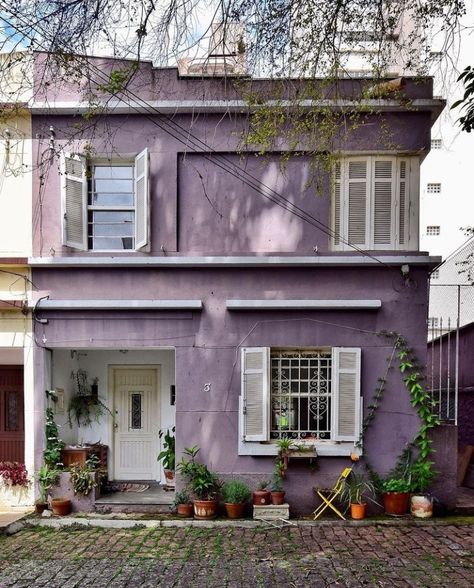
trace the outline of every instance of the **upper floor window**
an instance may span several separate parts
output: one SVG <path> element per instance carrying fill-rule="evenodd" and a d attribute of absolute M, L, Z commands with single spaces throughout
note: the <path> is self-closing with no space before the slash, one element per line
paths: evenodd
<path fill-rule="evenodd" d="M 438 269 L 436 269 L 432 271 L 430 275 L 431 280 L 435 280 L 439 279 L 440 274 L 440 270 Z"/>
<path fill-rule="evenodd" d="M 426 231 L 426 235 L 429 236 L 439 236 L 440 234 L 440 226 L 435 226 L 431 225 L 433 226 L 427 226 Z"/>
<path fill-rule="evenodd" d="M 63 245 L 82 250 L 107 251 L 138 250 L 147 247 L 149 243 L 149 161 L 148 150 L 146 149 L 131 160 L 104 160 L 100 159 L 87 161 L 85 157 L 75 154 L 64 154 L 62 161 L 62 229 Z"/>
<path fill-rule="evenodd" d="M 350 250 L 355 246 L 364 249 L 418 249 L 417 223 L 417 210 L 419 159 L 414 157 L 408 158 L 377 156 L 344 158 L 335 164 L 332 227 L 334 232 L 333 247 L 337 250 Z"/>
<path fill-rule="evenodd" d="M 430 193 L 441 193 L 441 183 L 428 183 L 427 186 L 427 192 Z"/>
<path fill-rule="evenodd" d="M 442 148 L 442 140 L 440 139 L 432 139 L 431 142 L 431 149 L 436 150 L 438 150 Z"/>

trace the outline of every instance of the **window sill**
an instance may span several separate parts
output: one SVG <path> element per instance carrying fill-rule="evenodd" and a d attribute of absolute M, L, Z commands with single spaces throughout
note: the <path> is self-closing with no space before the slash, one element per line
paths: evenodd
<path fill-rule="evenodd" d="M 356 454 L 360 456 L 363 451 L 359 448 L 355 448 L 353 442 L 319 441 L 306 445 L 315 447 L 317 453 L 317 457 L 344 456 L 351 456 L 351 454 Z M 275 443 L 245 442 L 240 440 L 238 454 L 244 456 L 276 456 L 278 453 L 278 447 Z M 307 457 L 314 457 L 308 452 Z"/>

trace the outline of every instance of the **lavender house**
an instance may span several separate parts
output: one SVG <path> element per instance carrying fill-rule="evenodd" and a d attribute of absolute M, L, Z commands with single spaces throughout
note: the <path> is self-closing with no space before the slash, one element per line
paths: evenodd
<path fill-rule="evenodd" d="M 98 377 L 98 395 L 111 411 L 90 426 L 67 425 L 66 408 L 56 407 L 62 438 L 71 443 L 100 441 L 108 446 L 110 480 L 164 480 L 156 457 L 160 449 L 159 430 L 176 426 L 177 451 L 199 444 L 203 460 L 223 477 L 240 477 L 254 484 L 272 472 L 277 440 L 285 435 L 316 448 L 320 470 L 313 472 L 305 459 L 292 461 L 286 483 L 289 503 L 298 511 L 309 511 L 313 505 L 312 485 L 332 484 L 345 465 L 360 436 L 361 422 L 393 344 L 376 334 L 382 330 L 402 332 L 423 363 L 426 355 L 427 277 L 436 260 L 418 250 L 419 165 L 429 149 L 431 126 L 444 104 L 433 98 L 431 80 L 406 80 L 402 102 L 391 97 L 371 99 L 359 124 L 346 134 L 336 128 L 331 148 L 337 156 L 331 173 L 321 165 L 318 172 L 303 147 L 282 166 L 281 157 L 290 149 L 283 141 L 263 158 L 250 149 L 239 152 L 241 134 L 249 123 L 250 108 L 243 96 L 242 82 L 228 77 L 180 77 L 176 69 L 156 69 L 144 62 L 121 100 L 100 98 L 91 124 L 83 124 L 88 107 L 76 85 L 52 83 L 38 87 L 31 109 L 33 136 L 38 138 L 33 161 L 47 161 L 34 177 L 32 279 L 36 288 L 35 325 L 35 370 L 36 458 L 39 465 L 43 443 L 44 389 L 58 389 L 66 407 L 75 390 L 71 374 L 84 369 L 90 381 Z M 391 370 L 384 402 L 358 451 L 382 474 L 392 468 L 398 455 L 420 426 L 398 370 Z M 371 81 L 347 80 L 325 91 L 325 108 L 351 111 Z M 123 61 L 90 59 L 92 84 L 99 87 L 105 73 L 124 67 Z M 301 82 L 290 80 L 277 85 L 282 104 L 296 96 Z M 252 80 L 251 90 L 271 97 L 276 87 L 266 80 Z M 44 56 L 37 55 L 37 73 Z"/>

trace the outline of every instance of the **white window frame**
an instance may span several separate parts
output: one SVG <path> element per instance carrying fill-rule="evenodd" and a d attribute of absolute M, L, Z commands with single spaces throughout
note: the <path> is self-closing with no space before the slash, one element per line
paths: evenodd
<path fill-rule="evenodd" d="M 315 448 L 318 455 L 325 456 L 348 456 L 354 453 L 361 455 L 362 448 L 356 445 L 360 439 L 362 422 L 363 406 L 360 383 L 361 379 L 361 348 L 346 348 L 321 346 L 314 350 L 331 350 L 332 355 L 331 380 L 331 434 L 329 439 L 317 439 L 297 440 L 298 444 Z M 239 448 L 238 455 L 269 456 L 277 455 L 278 451 L 277 441 L 270 438 L 271 385 L 270 368 L 270 361 L 271 349 L 267 347 L 241 348 L 241 373 L 242 377 L 241 392 L 239 399 L 239 431 L 238 436 Z M 245 378 L 247 373 L 253 373 L 245 367 L 245 354 L 261 352 L 265 362 L 260 366 L 256 366 L 256 372 L 265 374 L 262 380 L 263 392 L 257 397 L 265 399 L 267 405 L 261 413 L 262 418 L 260 435 L 256 435 L 253 429 L 252 435 L 246 438 L 245 414 L 246 406 Z M 347 419 L 338 411 L 339 401 L 339 394 L 344 394 L 344 387 L 347 376 L 352 377 L 354 398 L 350 401 L 351 409 L 355 412 L 348 418 L 354 428 L 347 429 Z M 349 365 L 342 359 L 343 353 L 352 354 L 353 366 Z M 300 347 L 301 350 L 310 352 L 311 348 Z M 295 350 L 294 347 L 287 350 Z"/>
<path fill-rule="evenodd" d="M 135 251 L 150 251 L 150 178 L 149 152 L 147 148 L 137 154 L 131 154 L 111 159 L 98 156 L 89 162 L 84 156 L 63 152 L 61 160 L 61 200 L 62 244 L 67 247 L 84 251 L 99 252 L 129 253 Z M 134 178 L 134 207 L 124 206 L 96 207 L 88 205 L 88 187 L 87 183 L 88 165 L 131 165 L 135 167 Z M 104 210 L 130 210 L 134 212 L 135 249 L 96 249 L 88 247 L 88 211 L 97 209 Z M 81 166 L 81 171 L 74 176 L 67 173 L 68 161 L 72 161 Z M 68 190 L 68 186 L 74 185 L 76 189 L 73 200 Z M 80 236 L 80 238 L 71 239 L 69 235 Z M 70 209 L 73 214 L 67 214 Z M 136 173 L 139 168 L 141 173 Z"/>
<path fill-rule="evenodd" d="M 351 251 L 355 249 L 352 245 L 365 250 L 419 250 L 419 158 L 415 156 L 389 156 L 382 154 L 371 154 L 362 156 L 347 156 L 341 157 L 336 165 L 340 171 L 340 180 L 333 173 L 333 186 L 331 202 L 331 227 L 334 233 L 331 243 L 332 250 L 339 251 Z M 349 166 L 350 162 L 367 162 L 367 171 L 365 232 L 366 238 L 363 244 L 350 244 L 349 237 Z M 390 239 L 389 243 L 375 243 L 374 231 L 375 219 L 374 209 L 375 205 L 375 161 L 389 161 L 393 163 L 392 172 L 392 193 Z M 340 194 L 339 219 L 339 231 L 337 231 L 338 222 L 336 209 L 335 196 L 337 188 Z M 401 211 L 401 186 L 403 182 L 405 191 L 404 210 Z M 405 161 L 405 178 L 401 176 L 401 163 Z M 401 212 L 404 212 L 404 223 L 401 231 L 400 220 Z"/>

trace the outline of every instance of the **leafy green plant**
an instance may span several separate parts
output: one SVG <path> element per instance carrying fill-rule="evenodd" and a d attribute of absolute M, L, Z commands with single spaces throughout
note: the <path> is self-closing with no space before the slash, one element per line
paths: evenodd
<path fill-rule="evenodd" d="M 257 490 L 262 491 L 263 491 L 267 490 L 268 486 L 269 486 L 270 482 L 269 480 L 262 480 L 258 482 L 257 486 Z"/>
<path fill-rule="evenodd" d="M 85 464 L 81 464 L 75 463 L 70 466 L 70 470 L 71 482 L 73 486 L 75 494 L 81 494 L 84 496 L 88 496 L 93 489 L 101 485 L 104 475 L 99 466 L 99 459 L 94 454 L 86 460 Z"/>
<path fill-rule="evenodd" d="M 251 496 L 251 491 L 247 484 L 239 480 L 230 480 L 223 485 L 222 490 L 223 499 L 225 503 L 239 504 L 248 502 Z"/>
<path fill-rule="evenodd" d="M 270 486 L 270 490 L 273 492 L 282 492 L 284 491 L 283 482 L 281 477 L 278 473 L 274 473 Z"/>
<path fill-rule="evenodd" d="M 384 480 L 382 484 L 382 492 L 394 492 L 403 493 L 410 492 L 411 488 L 410 481 L 406 479 L 402 478 L 389 478 Z"/>
<path fill-rule="evenodd" d="M 194 495 L 200 500 L 213 500 L 218 496 L 221 486 L 221 484 L 216 474 L 210 471 L 205 464 L 196 462 L 196 457 L 200 449 L 196 446 L 184 449 L 184 455 L 177 467 L 180 474 L 187 478 L 188 484 Z"/>
<path fill-rule="evenodd" d="M 59 481 L 60 470 L 45 463 L 39 469 L 36 474 L 38 482 L 40 494 L 40 503 L 47 503 L 47 497 L 49 489 L 53 486 L 57 485 Z"/>
<path fill-rule="evenodd" d="M 52 408 L 47 408 L 45 412 L 46 418 L 45 427 L 46 445 L 43 456 L 46 465 L 47 465 L 52 469 L 58 469 L 58 467 L 62 466 L 61 459 L 61 451 L 65 446 L 64 442 L 59 439 L 59 429 L 54 419 L 54 412 Z"/>
<path fill-rule="evenodd" d="M 348 507 L 351 504 L 362 504 L 365 498 L 372 501 L 371 496 L 376 495 L 376 489 L 374 484 L 370 480 L 365 478 L 362 474 L 352 471 L 350 475 L 345 480 L 342 487 L 341 496 L 341 500 L 347 503 Z"/>
<path fill-rule="evenodd" d="M 164 468 L 170 470 L 175 470 L 175 436 L 171 433 L 175 433 L 175 427 L 173 427 L 170 434 L 169 428 L 165 431 L 161 430 L 159 432 L 159 438 L 162 439 L 163 437 L 163 450 L 159 454 L 157 458 L 158 461 L 162 461 Z"/>
<path fill-rule="evenodd" d="M 92 388 L 88 381 L 88 375 L 85 370 L 79 369 L 71 374 L 71 378 L 75 381 L 76 393 L 71 398 L 69 402 L 67 412 L 69 425 L 72 429 L 73 420 L 80 426 L 90 426 L 94 421 L 98 423 L 107 412 L 114 418 L 113 414 L 107 406 L 100 400 L 96 394 L 92 392 Z M 98 379 L 94 378 L 92 385 L 97 387 Z"/>
<path fill-rule="evenodd" d="M 174 500 L 172 506 L 174 510 L 176 509 L 178 505 L 183 504 L 192 504 L 192 501 L 190 496 L 186 490 L 184 490 L 176 492 Z"/>

